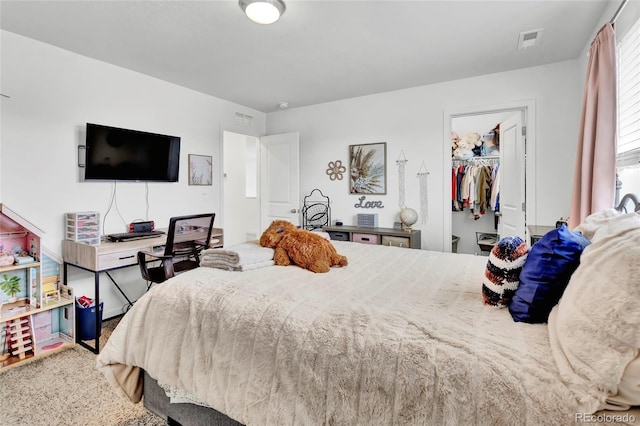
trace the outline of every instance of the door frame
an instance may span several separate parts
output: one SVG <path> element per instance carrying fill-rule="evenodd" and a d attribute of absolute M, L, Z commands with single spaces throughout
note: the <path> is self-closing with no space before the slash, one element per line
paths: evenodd
<path fill-rule="evenodd" d="M 443 223 L 442 246 L 444 252 L 452 252 L 452 221 L 451 198 L 451 171 L 452 163 L 450 145 L 452 126 L 452 119 L 467 116 L 479 115 L 511 111 L 524 111 L 523 124 L 526 128 L 525 169 L 525 186 L 526 216 L 528 224 L 536 224 L 537 193 L 536 188 L 536 106 L 534 98 L 498 104 L 453 108 L 444 110 L 443 117 L 443 162 L 444 166 L 443 181 Z"/>
<path fill-rule="evenodd" d="M 228 205 L 229 197 L 237 203 L 241 199 L 243 199 L 245 211 L 239 226 L 243 228 L 242 234 L 238 236 L 240 229 L 226 227 L 231 222 L 225 220 L 221 221 L 223 225 L 221 226 L 224 230 L 226 244 L 236 244 L 240 242 L 245 242 L 245 238 L 249 236 L 249 232 L 254 230 L 250 224 L 255 223 L 255 233 L 259 232 L 260 212 L 259 214 L 261 200 L 259 191 L 260 187 L 260 166 L 259 161 L 260 141 L 259 137 L 246 134 L 246 132 L 240 133 L 224 130 L 222 138 L 221 167 L 222 174 L 221 179 L 221 210 L 223 219 L 227 218 L 227 214 L 232 214 L 229 206 L 234 204 L 233 202 Z M 245 163 L 237 165 L 234 163 L 228 166 L 225 166 L 228 155 L 227 149 L 232 150 L 237 149 L 229 144 L 229 135 L 234 135 L 247 141 L 251 138 L 255 140 L 257 144 L 257 151 L 256 178 L 257 192 L 255 197 L 250 197 L 255 200 L 250 202 L 244 186 L 241 191 L 227 192 L 230 188 L 228 181 L 228 173 L 232 173 L 236 167 L 240 168 L 246 177 L 247 168 Z M 249 206 L 257 203 L 258 208 L 257 212 Z M 246 219 L 249 223 L 244 222 Z"/>
<path fill-rule="evenodd" d="M 261 136 L 256 130 L 252 128 L 233 125 L 221 125 L 219 128 L 219 150 L 218 155 L 220 160 L 217 172 L 218 176 L 218 182 L 220 182 L 219 200 L 218 205 L 220 206 L 221 214 L 216 214 L 216 220 L 220 216 L 220 221 L 215 226 L 224 229 L 225 217 L 224 210 L 225 212 L 224 197 L 224 171 L 225 167 L 224 160 L 224 133 L 229 132 L 257 138 L 259 140 Z M 260 179 L 258 179 L 257 196 L 260 203 Z M 258 150 L 260 151 L 261 147 L 259 143 Z M 259 151 L 257 155 L 261 155 Z"/>
<path fill-rule="evenodd" d="M 219 151 L 220 165 L 217 170 L 218 176 L 218 182 L 220 182 L 219 203 L 220 209 L 222 213 L 221 221 L 217 226 L 224 229 L 225 223 L 225 207 L 224 200 L 225 196 L 224 173 L 225 168 L 224 159 L 224 132 L 234 133 L 245 136 L 254 137 L 258 139 L 258 171 L 257 194 L 257 199 L 260 206 L 260 216 L 259 221 L 261 227 L 263 220 L 263 205 L 264 201 L 262 195 L 262 188 L 264 183 L 262 177 L 262 159 L 264 147 L 263 142 L 263 137 L 274 136 L 278 136 L 268 134 L 260 136 L 254 129 L 245 128 L 241 128 L 237 126 L 229 125 L 225 126 L 220 126 L 219 131 L 220 138 Z M 298 190 L 296 194 L 297 205 L 296 208 L 299 214 L 300 195 Z M 299 131 L 285 133 L 294 133 L 298 134 L 298 151 L 299 149 Z M 258 229 L 258 238 L 261 233 L 264 229 Z M 298 159 L 298 168 L 297 173 L 299 176 L 299 156 Z"/>

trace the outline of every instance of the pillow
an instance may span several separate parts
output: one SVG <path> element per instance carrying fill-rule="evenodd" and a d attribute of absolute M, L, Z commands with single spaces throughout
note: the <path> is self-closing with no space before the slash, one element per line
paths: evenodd
<path fill-rule="evenodd" d="M 640 286 L 638 282 L 640 269 L 640 214 L 631 213 L 602 226 L 595 232 L 591 244 L 583 252 L 580 264 L 572 276 L 562 298 L 549 317 L 548 329 L 552 353 L 563 382 L 569 383 L 579 399 L 585 402 L 585 412 L 592 412 L 602 407 L 607 399 L 612 403 L 623 405 L 638 401 L 638 387 L 640 383 L 640 371 L 637 359 L 640 346 Z M 635 386 L 636 395 L 627 391 L 628 385 Z"/>
<path fill-rule="evenodd" d="M 626 367 L 622 377 L 615 391 L 611 391 L 605 402 L 601 405 L 599 409 L 603 409 L 617 411 L 624 411 L 628 410 L 633 406 L 640 406 L 640 355 L 631 361 Z"/>
<path fill-rule="evenodd" d="M 586 217 L 574 230 L 582 233 L 588 240 L 592 240 L 593 236 L 599 227 L 616 220 L 621 216 L 620 212 L 614 209 L 607 209 L 602 211 L 594 213 Z"/>
<path fill-rule="evenodd" d="M 520 283 L 509 306 L 509 310 L 515 322 L 540 323 L 546 323 L 551 310 L 558 302 L 573 273 L 578 266 L 582 252 L 590 242 L 580 232 L 572 232 L 564 224 L 559 227 L 550 231 L 531 247 L 527 260 L 520 274 Z"/>
<path fill-rule="evenodd" d="M 498 242 L 491 251 L 484 276 L 482 288 L 482 293 L 484 302 L 489 305 L 501 307 L 507 307 L 519 283 L 518 277 L 527 256 L 528 248 L 525 242 L 519 237 L 505 237 Z"/>

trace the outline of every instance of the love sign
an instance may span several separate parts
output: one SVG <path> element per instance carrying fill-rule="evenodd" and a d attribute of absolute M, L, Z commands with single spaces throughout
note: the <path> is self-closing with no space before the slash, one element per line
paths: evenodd
<path fill-rule="evenodd" d="M 366 196 L 361 196 L 359 199 L 359 203 L 354 204 L 355 209 L 356 208 L 382 208 L 384 207 L 382 203 L 382 201 L 366 201 L 365 203 Z"/>

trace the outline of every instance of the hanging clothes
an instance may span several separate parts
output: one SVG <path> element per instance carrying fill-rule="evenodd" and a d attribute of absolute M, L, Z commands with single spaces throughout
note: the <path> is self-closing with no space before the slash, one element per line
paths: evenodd
<path fill-rule="evenodd" d="M 499 211 L 499 167 L 497 163 L 492 165 L 484 162 L 481 158 L 477 164 L 474 160 L 466 161 L 462 164 L 454 164 L 452 168 L 452 211 L 462 211 L 466 208 L 468 208 L 476 220 L 483 216 L 487 210 Z"/>
<path fill-rule="evenodd" d="M 478 208 L 474 215 L 476 220 L 486 213 L 487 208 L 490 208 L 490 199 L 492 184 L 491 174 L 492 168 L 487 165 L 477 166 L 478 171 L 476 181 L 477 194 L 476 199 L 476 204 Z"/>
<path fill-rule="evenodd" d="M 492 186 L 491 190 L 490 203 L 491 209 L 495 211 L 499 211 L 499 198 L 500 182 L 499 163 L 496 163 L 493 168 L 492 173 Z"/>
<path fill-rule="evenodd" d="M 452 168 L 452 211 L 463 211 L 463 194 L 462 196 L 463 179 L 465 174 L 465 170 L 464 166 L 456 166 Z"/>

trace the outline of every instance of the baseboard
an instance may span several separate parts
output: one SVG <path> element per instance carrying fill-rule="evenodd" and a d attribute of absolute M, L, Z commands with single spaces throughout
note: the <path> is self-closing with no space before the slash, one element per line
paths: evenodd
<path fill-rule="evenodd" d="M 118 308 L 116 309 L 112 309 L 108 311 L 103 311 L 103 321 L 117 317 L 122 316 L 123 312 L 122 308 Z"/>

